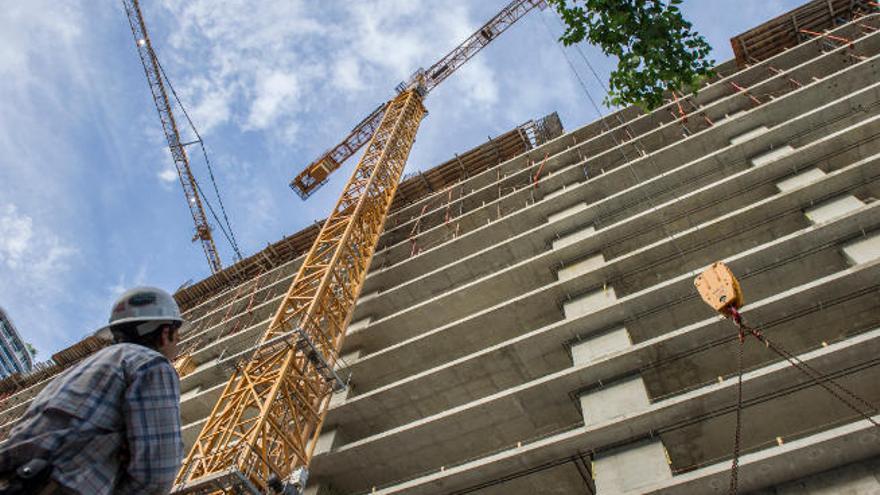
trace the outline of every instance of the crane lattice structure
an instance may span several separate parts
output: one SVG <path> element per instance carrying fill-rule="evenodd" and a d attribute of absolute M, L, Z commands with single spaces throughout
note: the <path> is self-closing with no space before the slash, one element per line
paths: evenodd
<path fill-rule="evenodd" d="M 398 93 L 411 85 L 420 80 L 425 96 L 456 70 L 523 16 L 536 7 L 545 8 L 544 0 L 514 0 L 449 53 L 426 70 L 421 69 L 414 74 L 407 83 L 402 83 L 397 87 Z M 344 140 L 327 151 L 303 169 L 290 183 L 290 187 L 304 200 L 327 181 L 328 176 L 337 169 L 367 143 L 379 125 L 387 103 L 383 103 L 356 125 Z"/>
<path fill-rule="evenodd" d="M 195 225 L 195 232 L 192 241 L 199 240 L 212 272 L 216 273 L 222 270 L 222 262 L 216 247 L 198 189 L 198 185 L 192 173 L 185 147 L 186 143 L 182 143 L 179 131 L 162 77 L 161 67 L 152 46 L 138 0 L 122 0 L 136 45 L 159 117 L 191 215 Z"/>
<path fill-rule="evenodd" d="M 335 372 L 347 327 L 391 204 L 425 110 L 422 98 L 434 87 L 510 25 L 536 6 L 543 6 L 542 0 L 515 0 L 467 40 L 481 40 L 463 44 L 427 71 L 418 70 L 407 84 L 398 86 L 399 95 L 379 107 L 379 121 L 369 125 L 369 143 L 341 196 L 321 230 L 266 331 L 247 358 L 240 360 L 183 464 L 173 494 L 212 493 L 299 493 L 305 485 L 305 478 L 333 392 L 344 389 L 346 381 Z"/>

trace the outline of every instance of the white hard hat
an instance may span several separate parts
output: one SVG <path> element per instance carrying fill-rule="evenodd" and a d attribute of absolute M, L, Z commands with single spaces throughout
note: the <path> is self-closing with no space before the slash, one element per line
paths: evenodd
<path fill-rule="evenodd" d="M 100 336 L 105 336 L 114 328 L 127 323 L 143 323 L 134 326 L 138 335 L 145 335 L 155 330 L 164 324 L 175 324 L 179 325 L 183 323 L 177 303 L 170 294 L 161 289 L 153 287 L 137 287 L 127 291 L 119 297 L 113 306 L 108 325 L 95 332 Z"/>

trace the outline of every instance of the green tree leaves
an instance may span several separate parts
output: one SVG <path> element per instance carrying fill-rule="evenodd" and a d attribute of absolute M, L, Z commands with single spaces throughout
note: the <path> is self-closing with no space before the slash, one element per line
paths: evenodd
<path fill-rule="evenodd" d="M 636 105 L 650 111 L 664 103 L 663 95 L 666 90 L 696 91 L 703 79 L 711 76 L 714 61 L 707 59 L 711 48 L 703 37 L 691 29 L 692 25 L 683 18 L 678 7 L 682 0 L 546 0 L 558 11 L 567 28 L 560 39 L 566 46 L 585 40 L 601 48 L 604 54 L 618 58 L 617 68 L 610 73 L 609 94 L 604 101 L 606 105 Z"/>

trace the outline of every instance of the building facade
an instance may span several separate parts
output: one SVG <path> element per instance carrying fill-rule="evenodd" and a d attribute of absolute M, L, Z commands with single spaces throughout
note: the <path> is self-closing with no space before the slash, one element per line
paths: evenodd
<path fill-rule="evenodd" d="M 783 494 L 880 492 L 880 430 L 862 417 L 880 418 L 870 405 L 880 403 L 880 123 L 880 13 L 841 18 L 837 0 L 810 3 L 830 6 L 828 33 L 808 36 L 795 28 L 796 43 L 755 58 L 774 31 L 769 26 L 744 63 L 726 62 L 697 95 L 679 95 L 651 114 L 629 107 L 546 142 L 525 145 L 512 137 L 499 138 L 445 165 L 463 172 L 446 181 L 437 170 L 410 179 L 401 191 L 413 193 L 393 207 L 353 316 L 342 354 L 351 385 L 333 398 L 311 468 L 311 494 L 677 494 L 728 493 L 735 428 L 739 342 L 735 326 L 706 307 L 693 287 L 693 278 L 714 261 L 724 260 L 740 279 L 745 295 L 744 318 L 827 380 L 818 384 L 753 338 L 742 346 L 743 420 L 738 478 L 741 493 Z M 180 343 L 191 365 L 181 380 L 184 441 L 191 446 L 238 360 L 247 355 L 271 319 L 315 233 L 313 227 L 175 294 L 193 325 Z M 23 387 L 0 406 L 0 424 L 12 425 L 46 380 Z"/>
<path fill-rule="evenodd" d="M 0 310 L 0 379 L 5 378 L 17 373 L 22 374 L 31 371 L 33 367 L 33 358 L 31 354 L 8 315 L 1 307 Z"/>
<path fill-rule="evenodd" d="M 745 292 L 744 318 L 805 362 L 873 404 L 880 402 L 880 202 L 880 78 L 880 19 L 875 15 L 832 28 L 834 39 L 805 37 L 800 44 L 748 65 L 722 63 L 715 78 L 695 96 L 682 96 L 648 115 L 629 107 L 425 196 L 392 212 L 350 325 L 343 355 L 352 386 L 334 398 L 312 466 L 313 493 L 344 494 L 727 493 L 734 436 L 738 340 L 735 327 L 704 304 L 693 287 L 694 277 L 715 260 L 724 260 L 740 278 Z M 879 429 L 751 338 L 744 345 L 742 457 L 737 478 L 742 492 L 809 493 L 813 490 L 878 492 Z M 224 385 L 230 367 L 263 331 L 300 264 L 297 259 L 198 303 L 186 312 L 207 339 L 192 355 L 198 367 L 183 379 L 185 439 L 191 444 Z"/>

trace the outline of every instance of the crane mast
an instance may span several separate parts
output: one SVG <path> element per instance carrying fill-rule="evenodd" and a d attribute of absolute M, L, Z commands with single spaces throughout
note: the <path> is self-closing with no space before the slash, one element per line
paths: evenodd
<path fill-rule="evenodd" d="M 184 463 L 175 493 L 200 493 L 215 487 L 219 491 L 242 490 L 246 493 L 266 493 L 278 483 L 287 480 L 297 467 L 308 465 L 316 444 L 332 392 L 346 385 L 334 370 L 348 323 L 384 224 L 385 219 L 425 110 L 418 89 L 410 89 L 403 92 L 387 104 L 383 117 L 345 189 L 306 257 L 283 301 L 250 358 L 234 372 Z"/>
<path fill-rule="evenodd" d="M 216 273 L 222 270 L 222 263 L 212 236 L 212 230 L 208 222 L 195 178 L 192 174 L 187 154 L 182 141 L 163 80 L 161 68 L 152 47 L 138 0 L 122 0 L 136 45 L 162 126 L 191 215 L 195 225 L 195 232 L 192 241 L 199 240 L 212 272 Z"/>
<path fill-rule="evenodd" d="M 342 156 L 351 156 L 358 141 L 368 142 L 367 147 L 265 332 L 251 352 L 240 359 L 183 464 L 172 493 L 179 495 L 215 493 L 302 493 L 310 463 L 333 392 L 344 389 L 347 383 L 336 371 L 346 330 L 422 119 L 426 112 L 422 101 L 426 94 L 512 23 L 535 6 L 543 5 L 542 0 L 514 0 L 507 8 L 468 39 L 475 43 L 461 46 L 428 71 L 418 70 L 408 82 L 398 86 L 398 95 L 375 110 L 347 137 L 348 146 Z"/>
<path fill-rule="evenodd" d="M 406 88 L 419 84 L 426 95 L 503 32 L 535 7 L 543 9 L 546 5 L 543 0 L 513 0 L 498 13 L 455 48 L 426 70 L 421 69 L 411 76 L 409 81 L 400 83 L 397 88 L 398 92 Z M 327 181 L 328 176 L 359 150 L 370 138 L 380 122 L 386 104 L 382 104 L 355 126 L 342 142 L 333 147 L 303 169 L 290 183 L 290 187 L 304 200 Z"/>

